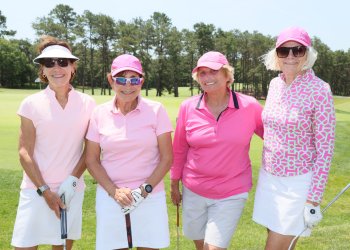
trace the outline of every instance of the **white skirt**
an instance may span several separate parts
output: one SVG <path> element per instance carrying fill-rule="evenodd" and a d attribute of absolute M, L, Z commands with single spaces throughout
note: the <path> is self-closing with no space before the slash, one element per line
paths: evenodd
<path fill-rule="evenodd" d="M 136 208 L 130 213 L 131 231 L 133 247 L 162 248 L 168 247 L 170 243 L 169 234 L 168 218 L 165 192 L 163 191 L 157 193 L 149 194 L 145 200 Z M 108 195 L 102 187 L 98 186 L 96 196 L 96 216 L 97 220 L 96 227 L 96 250 L 128 248 L 125 216 L 121 211 L 120 205 L 112 198 Z"/>
<path fill-rule="evenodd" d="M 50 209 L 45 200 L 45 199 L 37 194 L 36 190 L 30 189 L 23 189 L 20 193 L 20 197 L 11 245 L 17 247 L 29 247 L 46 244 L 49 245 L 62 245 L 60 219 L 56 217 L 54 211 Z M 84 191 L 76 192 L 70 204 L 70 208 L 67 212 L 67 225 L 68 239 L 76 240 L 81 238 L 82 218 L 82 207 L 84 196 Z"/>
<path fill-rule="evenodd" d="M 312 178 L 312 172 L 303 175 L 288 177 L 280 177 L 272 175 L 261 168 L 255 196 L 253 216 L 253 221 L 264 226 L 274 232 L 284 235 L 297 235 L 303 231 L 305 227 L 304 222 L 304 208 Z M 301 236 L 308 236 L 311 234 L 311 230 L 307 229 Z"/>

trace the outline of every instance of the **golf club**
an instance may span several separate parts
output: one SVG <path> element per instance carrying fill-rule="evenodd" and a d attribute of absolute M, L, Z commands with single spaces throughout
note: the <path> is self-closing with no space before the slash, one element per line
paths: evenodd
<path fill-rule="evenodd" d="M 176 222 L 177 228 L 177 250 L 179 250 L 179 222 L 180 224 L 179 219 L 179 204 L 177 204 L 177 218 L 176 216 L 177 220 Z"/>
<path fill-rule="evenodd" d="M 323 208 L 321 212 L 324 213 L 337 199 L 338 201 L 338 199 L 346 190 L 350 188 L 350 183 L 348 183 L 348 185 L 339 192 L 332 201 L 327 204 L 325 208 Z M 300 235 L 304 233 L 304 232 L 307 228 L 306 226 L 298 235 L 294 237 L 289 246 L 288 250 L 291 250 L 294 243 L 296 239 L 300 237 Z"/>
<path fill-rule="evenodd" d="M 63 249 L 66 250 L 67 231 L 67 213 L 66 208 L 60 208 L 60 215 L 61 233 L 61 239 L 63 239 Z M 63 193 L 60 198 L 65 205 L 65 196 Z"/>
<path fill-rule="evenodd" d="M 132 249 L 133 246 L 132 241 L 131 223 L 130 217 L 130 213 L 129 213 L 125 215 L 126 225 L 127 236 L 128 246 L 129 249 Z"/>

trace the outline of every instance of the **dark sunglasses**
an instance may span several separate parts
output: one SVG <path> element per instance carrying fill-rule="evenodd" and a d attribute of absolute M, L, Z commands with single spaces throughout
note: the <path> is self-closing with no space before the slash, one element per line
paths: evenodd
<path fill-rule="evenodd" d="M 303 57 L 305 55 L 307 48 L 306 46 L 296 46 L 294 47 L 280 47 L 276 48 L 276 52 L 278 57 L 280 58 L 284 58 L 288 57 L 291 49 L 294 56 L 295 57 Z"/>
<path fill-rule="evenodd" d="M 69 63 L 70 59 L 66 58 L 44 58 L 42 59 L 41 59 L 40 63 L 45 66 L 45 67 L 50 68 L 54 67 L 56 62 L 57 62 L 58 66 L 63 67 L 67 67 Z"/>
<path fill-rule="evenodd" d="M 140 85 L 142 81 L 142 78 L 136 77 L 131 78 L 119 77 L 113 77 L 113 80 L 119 85 L 123 85 L 124 87 L 127 83 L 128 82 L 132 85 Z"/>

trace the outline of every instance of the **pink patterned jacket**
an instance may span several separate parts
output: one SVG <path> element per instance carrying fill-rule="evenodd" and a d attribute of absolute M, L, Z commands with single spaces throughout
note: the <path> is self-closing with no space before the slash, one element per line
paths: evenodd
<path fill-rule="evenodd" d="M 312 181 L 307 199 L 316 202 L 320 202 L 324 192 L 333 155 L 334 150 L 335 132 L 335 114 L 332 94 L 329 85 L 316 76 L 311 68 L 303 74 L 299 76 L 289 85 L 285 83 L 283 73 L 271 81 L 267 98 L 262 117 L 264 127 L 263 168 L 273 175 L 283 177 L 300 175 L 313 171 Z"/>

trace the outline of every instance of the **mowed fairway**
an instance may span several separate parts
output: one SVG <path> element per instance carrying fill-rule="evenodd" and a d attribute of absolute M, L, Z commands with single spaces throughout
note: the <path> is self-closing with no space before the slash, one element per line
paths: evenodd
<path fill-rule="evenodd" d="M 17 149 L 19 125 L 19 119 L 16 112 L 22 99 L 28 95 L 37 92 L 33 90 L 13 90 L 0 88 L 0 188 L 1 192 L 0 203 L 0 249 L 11 249 L 10 244 L 19 196 L 19 188 L 22 176 L 22 171 L 18 159 Z M 299 239 L 298 249 L 311 250 L 350 249 L 350 190 L 348 190 L 327 210 L 321 223 L 315 229 L 311 237 Z M 322 206 L 323 208 L 341 190 L 350 182 L 350 98 L 335 97 L 335 104 L 337 119 L 335 154 L 327 187 Z M 242 217 L 229 249 L 240 249 L 253 250 L 263 249 L 266 235 L 264 228 L 252 222 L 251 217 L 255 190 L 254 186 L 251 192 Z M 74 248 L 84 250 L 95 249 L 95 189 L 96 185 L 89 174 L 85 172 L 85 178 L 87 186 L 85 196 L 83 211 L 83 230 L 82 239 L 76 242 Z M 162 102 L 166 107 L 174 126 L 179 105 L 190 94 L 187 88 L 181 88 L 180 93 L 181 98 L 175 98 L 171 96 L 155 97 L 155 91 L 150 91 L 150 98 Z M 251 146 L 251 157 L 253 169 L 253 176 L 255 185 L 261 160 L 262 141 L 254 136 Z M 169 179 L 167 175 L 166 182 L 168 201 L 169 222 L 171 233 L 171 246 L 167 249 L 176 249 L 176 208 L 171 204 L 169 196 Z M 180 249 L 194 249 L 192 242 L 180 236 Z M 100 103 L 110 100 L 112 96 L 105 96 L 95 95 L 96 102 Z M 39 249 L 51 249 L 47 245 Z M 95 93 L 101 93 L 98 89 Z"/>

